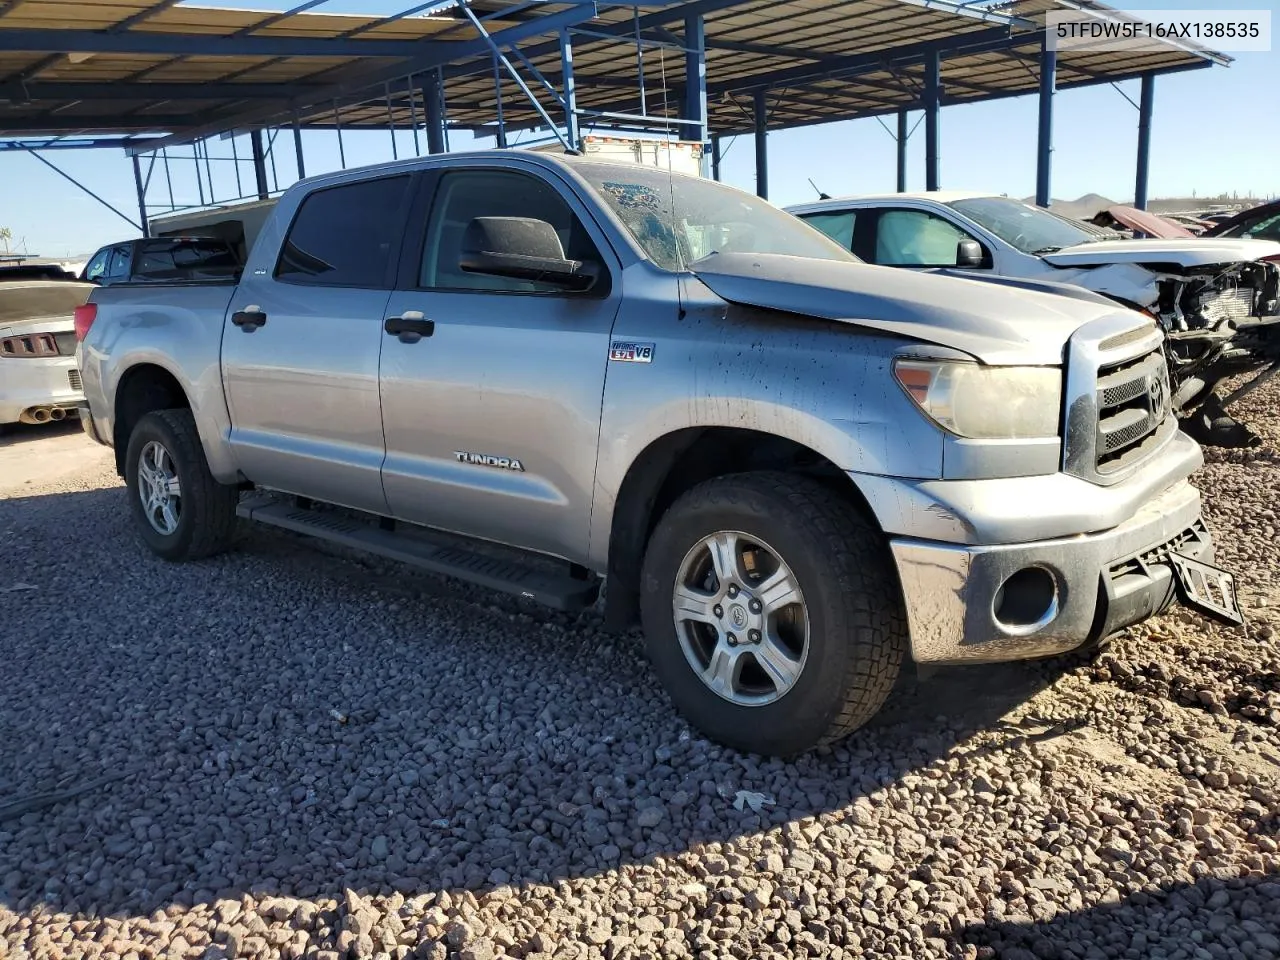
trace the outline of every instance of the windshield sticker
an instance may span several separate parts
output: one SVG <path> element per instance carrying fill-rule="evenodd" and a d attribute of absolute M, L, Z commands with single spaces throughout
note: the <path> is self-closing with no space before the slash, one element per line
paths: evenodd
<path fill-rule="evenodd" d="M 628 209 L 636 209 L 657 210 L 661 209 L 661 201 L 657 192 L 650 188 L 639 184 L 627 184 L 615 182 L 606 182 L 602 184 L 604 189 L 617 203 L 620 207 Z"/>

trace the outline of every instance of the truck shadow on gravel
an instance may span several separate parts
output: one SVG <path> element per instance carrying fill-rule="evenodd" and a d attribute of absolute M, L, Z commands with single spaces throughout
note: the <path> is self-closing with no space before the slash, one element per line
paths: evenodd
<path fill-rule="evenodd" d="M 12 909 L 144 915 L 158 908 L 250 894 L 342 899 L 344 891 L 412 895 L 581 878 L 661 859 L 665 870 L 698 880 L 708 844 L 738 840 L 782 823 L 846 808 L 881 787 L 945 764 L 949 751 L 980 730 L 1015 744 L 1027 734 L 1002 728 L 998 719 L 1054 681 L 1071 660 L 947 671 L 907 685 L 876 721 L 835 748 L 788 761 L 742 755 L 705 741 L 679 719 L 649 671 L 637 636 L 605 635 L 593 614 L 574 620 L 396 567 L 352 562 L 272 531 L 251 530 L 232 554 L 198 564 L 170 565 L 143 552 L 129 523 L 122 488 L 0 501 L 0 530 L 13 534 L 9 559 L 25 581 L 42 587 L 6 598 L 9 674 L 0 711 L 0 903 Z M 765 798 L 757 813 L 739 791 Z"/>
<path fill-rule="evenodd" d="M 1040 923 L 1027 916 L 969 926 L 959 932 L 959 940 L 970 948 L 965 955 L 1002 960 L 1074 960 L 1080 958 L 1239 957 L 1267 960 L 1280 956 L 1280 877 L 1253 876 L 1223 880 L 1208 875 L 1196 882 L 1131 894 L 1127 898 L 1077 911 L 1064 911 Z"/>

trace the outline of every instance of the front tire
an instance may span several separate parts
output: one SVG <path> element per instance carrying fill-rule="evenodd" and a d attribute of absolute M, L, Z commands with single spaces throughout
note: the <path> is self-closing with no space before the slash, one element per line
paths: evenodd
<path fill-rule="evenodd" d="M 238 489 L 216 481 L 210 472 L 192 413 L 186 408 L 153 411 L 140 419 L 131 434 L 125 460 L 128 495 L 141 538 L 152 551 L 168 561 L 198 560 L 226 550 L 234 540 Z"/>
<path fill-rule="evenodd" d="M 655 669 L 682 715 L 715 740 L 744 751 L 786 756 L 841 739 L 871 719 L 893 690 L 909 645 L 900 593 L 882 534 L 847 501 L 812 479 L 783 473 L 752 473 L 713 479 L 684 494 L 662 517 L 647 546 L 642 575 L 641 610 L 648 652 Z"/>

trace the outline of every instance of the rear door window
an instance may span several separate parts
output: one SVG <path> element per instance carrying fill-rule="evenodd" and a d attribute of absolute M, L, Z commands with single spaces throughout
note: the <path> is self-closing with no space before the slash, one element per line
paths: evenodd
<path fill-rule="evenodd" d="M 313 285 L 390 289 L 401 238 L 401 230 L 411 178 L 407 175 L 354 182 L 316 191 L 304 199 L 292 223 L 275 270 L 275 278 L 286 282 Z"/>

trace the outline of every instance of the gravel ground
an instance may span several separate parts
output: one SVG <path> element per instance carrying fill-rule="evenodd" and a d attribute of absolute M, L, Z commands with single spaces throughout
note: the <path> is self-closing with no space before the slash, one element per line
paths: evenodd
<path fill-rule="evenodd" d="M 1200 478 L 1224 563 L 1239 572 L 1251 620 L 1247 630 L 1222 629 L 1180 612 L 1127 631 L 1100 653 L 1044 663 L 940 672 L 909 685 L 879 720 L 836 748 L 789 763 L 742 756 L 704 741 L 676 717 L 646 668 L 637 637 L 610 638 L 591 614 L 575 621 L 402 569 L 347 558 L 272 531 L 248 531 L 236 553 L 197 565 L 171 566 L 145 553 L 130 530 L 121 489 L 104 451 L 84 441 L 79 460 L 67 469 L 68 429 L 23 432 L 0 445 L 0 632 L 0 957 L 421 957 L 433 960 L 819 957 L 1260 959 L 1280 957 L 1280 663 L 1275 511 L 1280 478 L 1280 384 L 1242 405 L 1269 445 L 1246 454 L 1212 455 Z M 60 468 L 45 476 L 40 456 L 56 445 Z"/>

